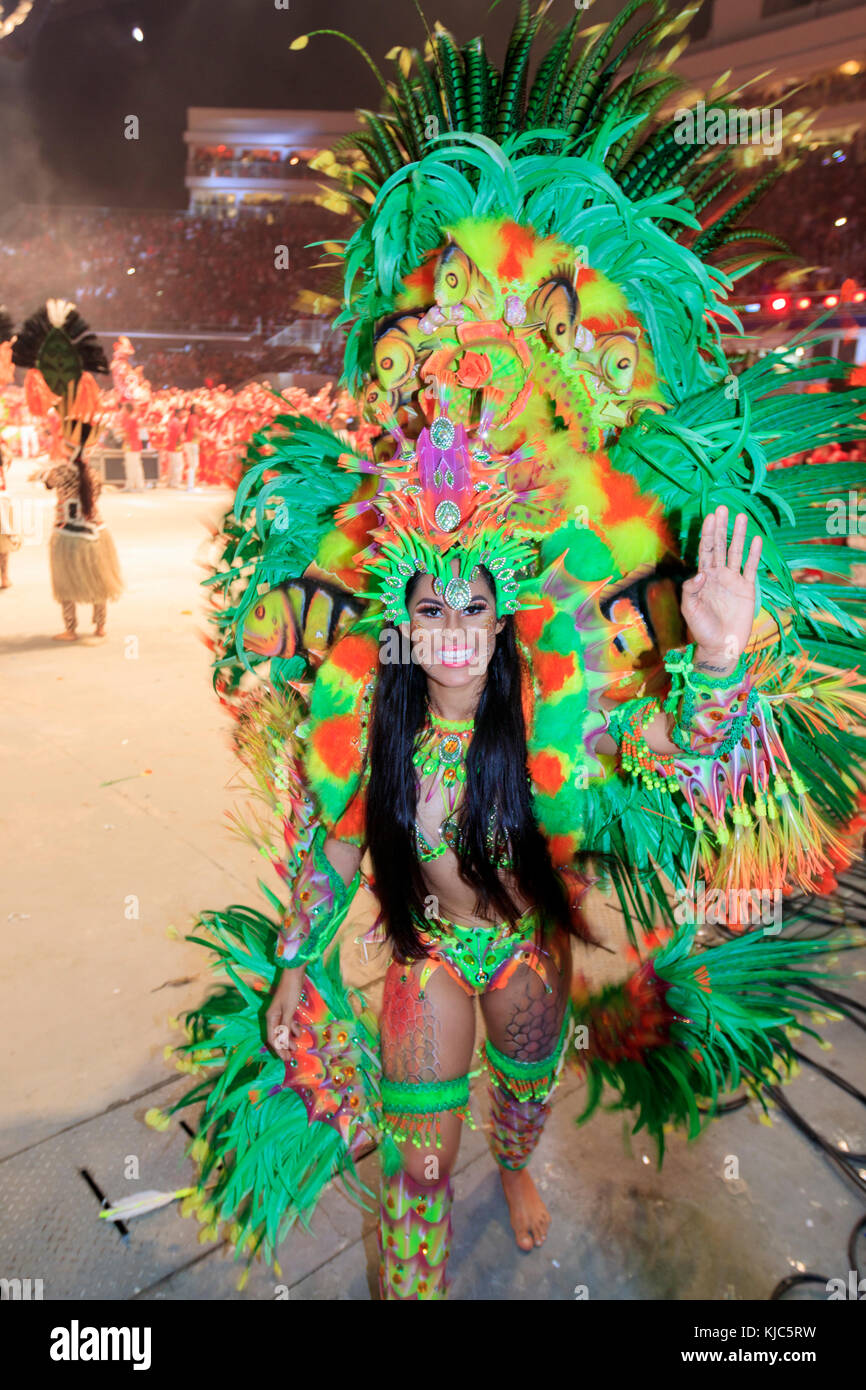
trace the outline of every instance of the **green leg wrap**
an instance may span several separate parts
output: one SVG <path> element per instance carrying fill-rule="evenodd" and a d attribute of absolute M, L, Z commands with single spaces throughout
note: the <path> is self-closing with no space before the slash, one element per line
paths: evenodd
<path fill-rule="evenodd" d="M 442 1147 L 440 1117 L 443 1113 L 454 1112 L 472 1128 L 477 1128 L 469 1110 L 469 1089 L 470 1073 L 458 1078 L 428 1083 L 406 1083 L 389 1081 L 383 1078 L 381 1082 L 383 1147 L 382 1152 L 383 1168 L 387 1175 L 395 1173 L 401 1165 L 398 1145 L 403 1145 L 409 1139 L 416 1148 L 426 1147 L 438 1149 Z"/>
<path fill-rule="evenodd" d="M 498 1164 L 512 1170 L 520 1170 L 527 1165 L 541 1135 L 550 1107 L 546 1102 L 557 1084 L 564 1057 L 570 1024 L 570 1011 L 567 1008 L 556 1048 L 550 1055 L 532 1062 L 516 1061 L 500 1051 L 488 1040 L 485 1048 L 490 1076 L 489 1091 L 491 1110 L 491 1149 Z"/>
<path fill-rule="evenodd" d="M 453 1194 L 449 1176 L 445 1176 L 435 1183 L 418 1183 L 405 1170 L 391 1176 L 383 1176 L 379 1233 L 379 1289 L 382 1300 L 444 1300 L 447 1295 L 447 1264 L 451 1241 L 451 1213 Z"/>
<path fill-rule="evenodd" d="M 571 1008 L 567 1007 L 558 1040 L 553 1052 L 546 1057 L 530 1062 L 518 1061 L 499 1051 L 488 1038 L 485 1045 L 485 1050 L 491 1081 L 508 1092 L 517 1100 L 546 1101 L 557 1084 L 564 1059 L 571 1022 Z"/>

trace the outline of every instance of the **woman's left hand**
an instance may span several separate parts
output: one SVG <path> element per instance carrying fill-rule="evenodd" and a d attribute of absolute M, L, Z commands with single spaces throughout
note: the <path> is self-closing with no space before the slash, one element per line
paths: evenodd
<path fill-rule="evenodd" d="M 748 643 L 753 624 L 756 589 L 755 581 L 762 548 L 761 538 L 756 536 L 751 543 L 742 572 L 741 568 L 748 521 L 744 513 L 737 514 L 729 547 L 727 542 L 728 524 L 728 508 L 720 506 L 706 516 L 702 528 L 698 556 L 698 573 L 683 585 L 681 610 L 695 648 L 695 666 L 724 675 L 733 670 Z"/>

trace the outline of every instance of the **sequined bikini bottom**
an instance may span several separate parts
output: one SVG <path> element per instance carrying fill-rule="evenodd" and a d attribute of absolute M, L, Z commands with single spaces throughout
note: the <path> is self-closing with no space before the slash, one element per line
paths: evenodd
<path fill-rule="evenodd" d="M 537 946 L 535 939 L 539 920 L 538 909 L 530 908 L 522 915 L 514 928 L 508 923 L 492 923 L 483 927 L 471 927 L 455 923 L 442 916 L 432 920 L 416 918 L 422 942 L 430 947 L 430 954 L 425 958 L 419 979 L 419 988 L 422 995 L 430 977 L 437 968 L 443 967 L 471 998 L 488 990 L 504 987 L 520 964 L 526 964 L 540 977 L 548 994 L 553 988 L 548 982 L 542 959 L 550 954 Z"/>

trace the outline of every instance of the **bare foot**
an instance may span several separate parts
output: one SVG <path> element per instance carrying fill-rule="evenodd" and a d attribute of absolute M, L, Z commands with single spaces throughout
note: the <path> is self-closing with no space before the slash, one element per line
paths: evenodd
<path fill-rule="evenodd" d="M 5 581 L 0 584 L 0 589 L 7 589 L 12 587 L 11 581 Z"/>
<path fill-rule="evenodd" d="M 65 631 L 55 635 L 52 640 L 57 641 L 66 641 L 66 642 L 78 640 L 78 636 L 77 632 L 69 632 Z"/>
<path fill-rule="evenodd" d="M 105 627 L 99 627 L 94 629 L 94 635 L 97 637 L 105 637 L 106 633 Z"/>
<path fill-rule="evenodd" d="M 518 1246 L 523 1250 L 528 1251 L 544 1242 L 549 1228 L 550 1215 L 538 1193 L 532 1178 L 527 1170 L 513 1171 L 500 1166 L 499 1171 L 505 1197 L 508 1204 L 510 1217 Z"/>

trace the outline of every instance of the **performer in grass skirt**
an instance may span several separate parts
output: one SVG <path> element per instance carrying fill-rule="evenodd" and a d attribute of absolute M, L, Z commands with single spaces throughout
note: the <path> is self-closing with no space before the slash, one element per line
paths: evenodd
<path fill-rule="evenodd" d="M 120 597 L 125 587 L 114 540 L 99 511 L 98 501 L 103 483 L 84 457 L 86 443 L 91 431 L 90 425 L 82 425 L 80 443 L 73 443 L 69 460 L 43 471 L 40 480 L 56 493 L 55 521 L 50 540 L 50 570 L 53 596 L 62 608 L 64 629 L 53 638 L 58 641 L 75 641 L 78 637 L 76 605 L 91 605 L 95 636 L 106 636 L 107 603 Z"/>

